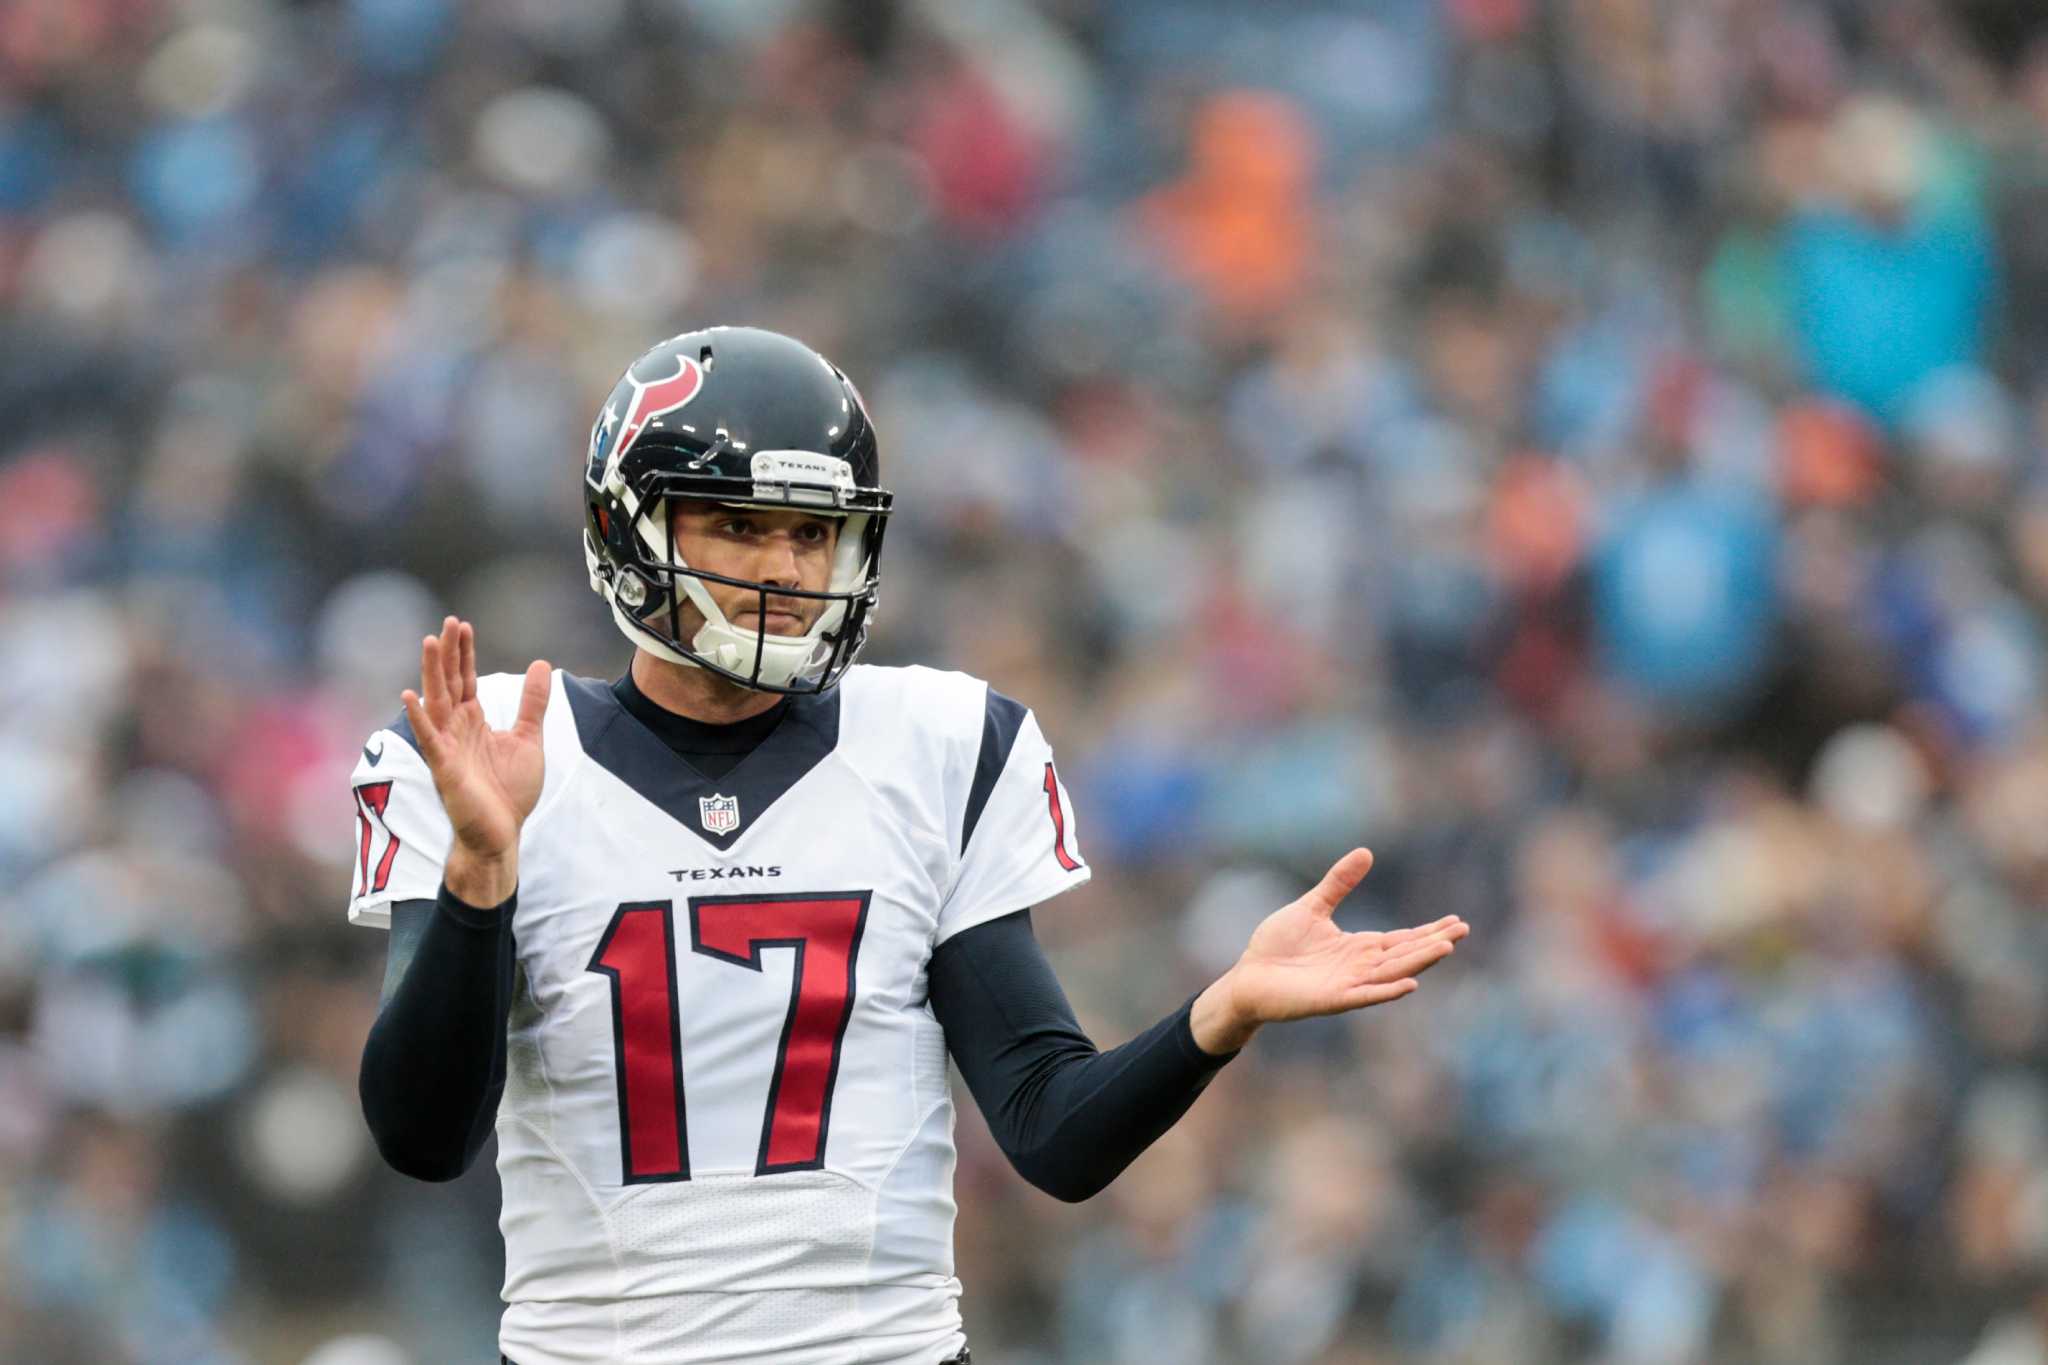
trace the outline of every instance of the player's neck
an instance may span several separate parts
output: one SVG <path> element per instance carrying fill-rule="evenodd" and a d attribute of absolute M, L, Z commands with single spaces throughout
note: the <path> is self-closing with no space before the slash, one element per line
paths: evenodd
<path fill-rule="evenodd" d="M 636 652 L 631 667 L 632 680 L 644 696 L 666 710 L 705 724 L 730 724 L 755 717 L 773 708 L 783 698 L 778 694 L 744 688 L 709 671 L 661 659 L 643 650 Z"/>

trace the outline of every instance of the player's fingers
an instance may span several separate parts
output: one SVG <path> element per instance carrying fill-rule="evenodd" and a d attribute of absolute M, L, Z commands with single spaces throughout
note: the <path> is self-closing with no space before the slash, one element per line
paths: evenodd
<path fill-rule="evenodd" d="M 1461 920 L 1455 920 L 1449 924 L 1417 932 L 1410 938 L 1394 943 L 1383 941 L 1378 945 L 1383 952 L 1408 951 L 1418 946 L 1439 940 L 1454 943 L 1470 935 L 1470 926 Z"/>
<path fill-rule="evenodd" d="M 440 655 L 443 672 L 443 681 L 449 705 L 459 705 L 465 698 L 461 671 L 460 648 L 460 620 L 451 614 L 444 619 L 440 636 Z"/>
<path fill-rule="evenodd" d="M 448 703 L 439 636 L 424 637 L 422 645 L 420 698 L 426 710 L 437 717 L 443 714 Z"/>
<path fill-rule="evenodd" d="M 474 627 L 471 623 L 464 621 L 458 626 L 459 654 L 458 669 L 461 680 L 460 699 L 465 702 L 477 699 L 477 675 L 476 671 Z"/>
<path fill-rule="evenodd" d="M 1407 973 L 1411 977 L 1419 975 L 1452 956 L 1455 950 L 1455 943 L 1444 943 L 1440 949 L 1424 955 L 1421 960 L 1415 963 Z"/>
<path fill-rule="evenodd" d="M 551 668 L 545 661 L 536 661 L 529 665 L 523 684 L 518 714 L 513 728 L 515 733 L 538 742 L 541 736 L 541 725 L 550 692 Z"/>
<path fill-rule="evenodd" d="M 428 716 L 426 707 L 419 694 L 410 689 L 405 689 L 400 695 L 405 714 L 412 728 L 423 757 L 432 765 L 439 758 L 442 748 L 440 731 Z"/>
<path fill-rule="evenodd" d="M 1325 918 L 1331 916 L 1342 901 L 1361 881 L 1372 866 L 1373 856 L 1369 850 L 1358 847 L 1340 858 L 1305 898 L 1310 908 Z"/>
<path fill-rule="evenodd" d="M 1404 950 L 1418 944 L 1440 939 L 1454 944 L 1466 938 L 1471 933 L 1471 926 L 1461 921 L 1417 935 L 1413 938 L 1397 945 L 1390 945 Z"/>
<path fill-rule="evenodd" d="M 1446 939 L 1440 936 L 1422 940 L 1393 949 L 1376 947 L 1358 954 L 1351 960 L 1357 979 L 1384 981 L 1397 979 L 1408 974 L 1413 963 L 1450 950 L 1453 945 Z"/>
<path fill-rule="evenodd" d="M 1453 952 L 1455 945 L 1449 940 L 1438 938 L 1429 940 L 1398 953 L 1381 958 L 1368 969 L 1367 980 L 1389 982 L 1418 975 Z"/>
<path fill-rule="evenodd" d="M 1451 931 L 1455 928 L 1470 930 L 1458 916 L 1450 915 L 1429 924 L 1384 932 L 1378 935 L 1377 944 L 1382 948 L 1390 948 L 1436 933 Z"/>
<path fill-rule="evenodd" d="M 1354 1009 L 1388 1002 L 1410 994 L 1419 988 L 1419 983 L 1411 977 L 1387 983 L 1368 983 L 1356 987 L 1344 997 L 1346 1007 Z"/>

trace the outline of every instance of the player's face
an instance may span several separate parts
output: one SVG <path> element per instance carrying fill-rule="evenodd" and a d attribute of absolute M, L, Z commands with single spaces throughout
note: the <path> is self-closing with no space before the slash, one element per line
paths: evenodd
<path fill-rule="evenodd" d="M 802 511 L 728 506 L 689 499 L 671 504 L 671 537 L 683 562 L 691 567 L 734 578 L 811 591 L 827 589 L 840 528 L 839 519 Z M 821 600 L 770 595 L 767 599 L 766 634 L 801 637 L 829 605 Z M 704 586 L 731 624 L 744 632 L 760 629 L 762 600 L 757 592 L 706 580 Z M 703 623 L 702 614 L 685 599 L 682 605 L 684 638 L 688 640 Z"/>

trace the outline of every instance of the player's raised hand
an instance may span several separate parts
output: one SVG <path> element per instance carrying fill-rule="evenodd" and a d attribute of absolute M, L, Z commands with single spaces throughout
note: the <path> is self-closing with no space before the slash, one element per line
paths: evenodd
<path fill-rule="evenodd" d="M 420 691 L 404 690 L 403 705 L 455 834 L 448 867 L 449 888 L 471 904 L 494 905 L 508 897 L 516 880 L 516 854 L 521 827 L 539 799 L 543 776 L 542 719 L 548 699 L 550 668 L 543 660 L 532 663 L 526 673 L 518 713 L 510 730 L 493 730 L 478 699 L 473 626 L 449 615 L 438 636 L 427 636 L 422 643 Z"/>
<path fill-rule="evenodd" d="M 1197 999 L 1192 1022 L 1197 1043 L 1214 1054 L 1236 1050 L 1261 1024 L 1339 1013 L 1400 998 L 1418 988 L 1417 976 L 1452 952 L 1469 931 L 1467 923 L 1452 915 L 1430 924 L 1387 932 L 1345 932 L 1333 923 L 1334 912 L 1372 866 L 1372 854 L 1361 847 L 1340 858 L 1312 891 L 1267 917 L 1254 932 L 1237 964 Z"/>

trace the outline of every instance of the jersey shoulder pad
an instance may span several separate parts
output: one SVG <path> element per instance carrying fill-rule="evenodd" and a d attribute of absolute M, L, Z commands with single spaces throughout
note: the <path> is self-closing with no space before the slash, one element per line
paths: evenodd
<path fill-rule="evenodd" d="M 988 684 L 972 675 L 918 665 L 897 667 L 856 665 L 840 684 L 843 699 L 842 734 L 860 738 L 873 736 L 878 743 L 899 743 L 910 739 L 922 745 L 951 746 L 978 741 Z"/>
<path fill-rule="evenodd" d="M 915 809 L 947 850 L 952 871 L 939 925 L 939 941 L 962 929 L 1049 898 L 1088 879 L 1089 871 L 1081 858 L 1070 797 L 1056 775 L 1050 746 L 1029 708 L 972 675 L 922 667 L 854 668 L 841 686 L 847 689 L 841 741 L 878 791 Z"/>
<path fill-rule="evenodd" d="M 985 684 L 967 675 L 922 667 L 857 666 L 841 682 L 838 752 L 888 806 L 947 862 L 957 855 L 958 817 L 971 782 L 986 693 Z"/>

